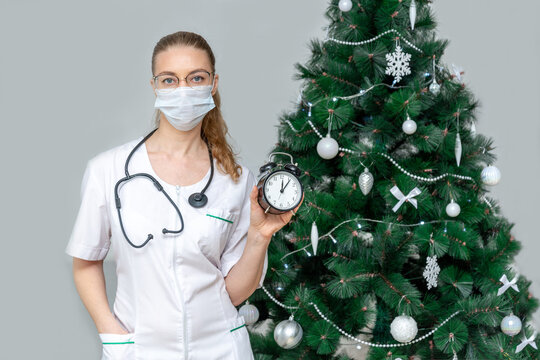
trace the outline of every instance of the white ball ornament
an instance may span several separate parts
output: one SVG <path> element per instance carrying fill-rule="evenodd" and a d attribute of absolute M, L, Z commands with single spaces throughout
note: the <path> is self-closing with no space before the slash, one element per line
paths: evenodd
<path fill-rule="evenodd" d="M 259 312 L 256 306 L 252 305 L 247 300 L 245 304 L 239 309 L 239 314 L 244 317 L 246 325 L 251 325 L 257 322 L 257 321 L 259 317 Z"/>
<path fill-rule="evenodd" d="M 418 330 L 416 321 L 411 317 L 406 315 L 402 315 L 395 318 L 392 322 L 390 326 L 390 330 L 391 334 L 396 341 L 403 343 L 409 342 L 413 340 L 417 334 Z"/>
<path fill-rule="evenodd" d="M 338 5 L 340 10 L 344 12 L 347 12 L 351 10 L 353 6 L 353 4 L 351 0 L 340 0 Z"/>
<path fill-rule="evenodd" d="M 285 349 L 290 349 L 295 347 L 299 344 L 302 339 L 303 331 L 301 326 L 297 322 L 293 320 L 292 316 L 287 320 L 283 320 L 275 327 L 274 332 L 274 339 L 279 346 Z"/>
<path fill-rule="evenodd" d="M 501 178 L 501 174 L 500 170 L 496 167 L 492 165 L 486 167 L 482 170 L 481 177 L 482 182 L 487 185 L 494 185 L 498 184 Z"/>
<path fill-rule="evenodd" d="M 331 159 L 335 157 L 338 153 L 339 149 L 339 146 L 336 140 L 329 136 L 331 135 L 329 133 L 328 135 L 320 140 L 317 145 L 317 151 L 320 157 L 324 159 Z"/>
<path fill-rule="evenodd" d="M 448 216 L 453 217 L 457 217 L 460 213 L 461 210 L 459 204 L 455 202 L 452 200 L 446 207 L 446 212 Z"/>
<path fill-rule="evenodd" d="M 500 326 L 503 333 L 509 336 L 513 336 L 519 334 L 522 328 L 522 323 L 520 319 L 516 316 L 513 314 L 509 314 L 511 315 L 506 316 L 502 319 L 501 324 Z"/>
<path fill-rule="evenodd" d="M 408 114 L 407 117 L 407 119 L 403 122 L 402 127 L 403 132 L 409 135 L 413 134 L 415 133 L 417 129 L 417 125 L 415 121 L 410 118 Z"/>

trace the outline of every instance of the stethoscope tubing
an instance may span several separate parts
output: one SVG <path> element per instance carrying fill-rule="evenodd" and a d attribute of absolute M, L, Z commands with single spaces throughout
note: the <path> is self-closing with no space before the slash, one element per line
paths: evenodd
<path fill-rule="evenodd" d="M 163 234 L 169 233 L 178 234 L 184 230 L 184 222 L 183 217 L 178 207 L 164 189 L 157 179 L 148 173 L 142 173 L 130 174 L 128 169 L 131 158 L 133 154 L 157 129 L 157 127 L 148 134 L 132 149 L 125 162 L 125 172 L 126 176 L 117 181 L 114 188 L 115 204 L 122 232 L 125 238 L 130 245 L 135 248 L 143 248 L 154 236 L 148 233 L 146 241 L 139 245 L 134 244 L 129 238 L 124 227 L 121 214 L 121 202 L 119 194 L 119 186 L 123 183 L 131 180 L 136 177 L 144 177 L 150 179 L 158 191 L 162 193 L 173 206 L 180 219 L 181 225 L 180 230 L 169 230 L 165 228 L 161 229 Z M 212 180 L 214 171 L 213 160 L 211 149 L 206 138 L 205 141 L 208 147 L 211 170 L 210 176 L 205 186 L 200 193 L 191 194 L 189 203 L 194 207 L 200 207 L 205 205 L 207 201 L 207 197 L 204 193 L 208 187 Z"/>

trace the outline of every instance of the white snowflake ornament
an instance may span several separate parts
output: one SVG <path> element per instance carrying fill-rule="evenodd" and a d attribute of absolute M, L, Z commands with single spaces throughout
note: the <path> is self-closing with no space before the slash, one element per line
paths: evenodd
<path fill-rule="evenodd" d="M 438 256 L 434 255 L 431 257 L 427 257 L 427 263 L 423 273 L 424 278 L 426 279 L 427 283 L 428 290 L 432 288 L 433 287 L 437 287 L 437 281 L 440 270 L 440 268 L 437 262 L 437 257 Z"/>
<path fill-rule="evenodd" d="M 403 76 L 411 74 L 411 70 L 409 64 L 411 58 L 411 54 L 405 53 L 402 50 L 401 46 L 397 44 L 395 51 L 391 53 L 386 54 L 387 65 L 386 69 L 385 74 L 394 76 L 394 82 L 397 83 L 401 80 Z"/>

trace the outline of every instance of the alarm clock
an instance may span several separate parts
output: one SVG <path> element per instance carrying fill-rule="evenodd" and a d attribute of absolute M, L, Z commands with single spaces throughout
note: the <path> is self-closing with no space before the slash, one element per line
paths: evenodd
<path fill-rule="evenodd" d="M 275 152 L 270 154 L 267 164 L 260 166 L 257 186 L 258 190 L 258 196 L 257 200 L 259 204 L 265 211 L 265 213 L 276 214 L 282 214 L 297 207 L 302 200 L 303 188 L 302 184 L 299 178 L 302 172 L 297 166 L 297 164 L 293 164 L 293 158 L 290 154 L 281 152 Z M 291 162 L 287 164 L 278 163 L 271 161 L 272 155 L 281 154 L 287 155 L 291 158 Z"/>

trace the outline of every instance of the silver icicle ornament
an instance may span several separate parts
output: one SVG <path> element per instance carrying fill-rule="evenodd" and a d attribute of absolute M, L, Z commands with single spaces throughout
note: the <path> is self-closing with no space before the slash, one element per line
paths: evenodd
<path fill-rule="evenodd" d="M 310 237 L 314 255 L 316 255 L 319 238 L 318 229 L 316 225 L 315 221 L 312 222 L 311 235 Z"/>
<path fill-rule="evenodd" d="M 458 132 L 456 136 L 455 147 L 455 155 L 458 168 L 460 165 L 461 158 L 462 154 L 462 145 L 459 132 Z"/>
<path fill-rule="evenodd" d="M 411 30 L 414 30 L 416 19 L 417 12 L 417 8 L 415 0 L 412 0 L 410 5 L 409 12 L 409 17 L 411 26 Z"/>

